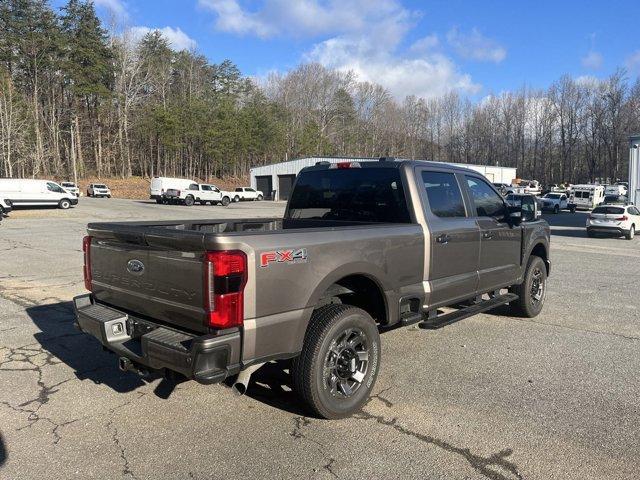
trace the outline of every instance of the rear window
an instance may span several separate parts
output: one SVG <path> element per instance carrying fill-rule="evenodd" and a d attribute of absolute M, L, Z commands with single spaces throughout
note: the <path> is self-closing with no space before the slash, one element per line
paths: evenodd
<path fill-rule="evenodd" d="M 624 208 L 616 207 L 597 207 L 591 211 L 594 214 L 599 214 L 620 215 L 625 213 L 625 212 Z"/>
<path fill-rule="evenodd" d="M 316 219 L 392 223 L 407 223 L 411 222 L 400 174 L 398 168 L 355 168 L 351 169 L 327 169 L 302 172 L 298 177 L 289 202 L 288 211 L 288 219 Z"/>

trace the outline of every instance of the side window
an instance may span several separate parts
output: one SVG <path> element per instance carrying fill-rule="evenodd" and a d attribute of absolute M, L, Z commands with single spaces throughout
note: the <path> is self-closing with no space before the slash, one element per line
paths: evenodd
<path fill-rule="evenodd" d="M 207 185 L 202 185 L 201 187 L 203 191 L 211 191 L 211 186 Z"/>
<path fill-rule="evenodd" d="M 251 188 L 247 188 L 246 191 L 251 192 L 255 192 L 255 190 Z"/>
<path fill-rule="evenodd" d="M 505 207 L 503 199 L 485 182 L 479 178 L 467 176 L 466 179 L 473 198 L 476 210 L 477 216 L 484 217 L 493 217 L 500 218 L 505 216 Z"/>
<path fill-rule="evenodd" d="M 47 189 L 52 192 L 59 193 L 64 193 L 64 190 L 60 187 L 54 183 L 48 182 L 47 183 Z"/>
<path fill-rule="evenodd" d="M 188 189 L 189 190 L 198 190 L 199 188 L 198 189 L 198 184 L 191 184 Z"/>
<path fill-rule="evenodd" d="M 629 212 L 633 215 L 640 215 L 640 211 L 635 207 L 634 208 L 633 206 L 629 208 Z"/>
<path fill-rule="evenodd" d="M 441 172 L 423 171 L 422 176 L 424 187 L 426 192 L 430 210 L 435 216 L 446 218 L 466 216 L 463 199 L 458 183 L 454 174 Z"/>

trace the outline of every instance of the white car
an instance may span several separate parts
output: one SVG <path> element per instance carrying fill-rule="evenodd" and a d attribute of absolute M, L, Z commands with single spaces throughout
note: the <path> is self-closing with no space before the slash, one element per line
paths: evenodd
<path fill-rule="evenodd" d="M 615 195 L 620 196 L 626 196 L 628 192 L 628 188 L 624 185 L 620 184 L 615 184 L 611 185 L 607 185 L 605 188 L 605 196 L 611 196 Z"/>
<path fill-rule="evenodd" d="M 187 206 L 191 206 L 198 203 L 205 206 L 208 202 L 212 205 L 221 204 L 227 207 L 231 202 L 234 195 L 230 192 L 223 191 L 214 185 L 208 184 L 202 184 L 192 183 L 188 188 L 179 190 L 177 189 L 168 189 L 164 195 L 166 200 L 170 203 L 183 203 Z"/>
<path fill-rule="evenodd" d="M 80 196 L 80 190 L 78 186 L 75 183 L 71 182 L 61 182 L 61 184 L 60 184 L 64 189 L 78 197 Z"/>
<path fill-rule="evenodd" d="M 633 205 L 602 205 L 593 209 L 586 222 L 587 236 L 592 237 L 597 233 L 607 233 L 619 236 L 623 235 L 629 240 L 633 239 L 637 228 L 640 227 L 640 211 Z"/>
<path fill-rule="evenodd" d="M 568 199 L 566 195 L 562 193 L 547 193 L 540 199 L 542 204 L 542 209 L 544 210 L 551 211 L 556 214 L 565 209 L 569 208 L 569 204 Z M 576 211 L 572 208 L 572 212 Z"/>
<path fill-rule="evenodd" d="M 239 187 L 235 189 L 234 196 L 233 200 L 236 202 L 241 201 L 256 201 L 254 200 L 260 201 L 264 199 L 264 195 L 262 191 L 259 191 L 249 187 Z"/>
<path fill-rule="evenodd" d="M 24 206 L 57 206 L 62 209 L 67 209 L 78 203 L 78 198 L 66 190 L 57 183 L 50 180 L 20 179 L 0 179 L 0 196 L 5 202 L 8 201 L 13 208 Z"/>
<path fill-rule="evenodd" d="M 169 189 L 180 190 L 187 190 L 189 186 L 197 182 L 189 179 L 168 177 L 153 177 L 150 183 L 150 199 L 155 200 L 159 204 L 160 204 L 166 201 L 166 193 Z"/>
<path fill-rule="evenodd" d="M 11 201 L 4 198 L 0 196 L 0 218 L 2 218 L 2 216 L 6 216 L 13 208 Z"/>
<path fill-rule="evenodd" d="M 91 183 L 87 188 L 87 196 L 92 197 L 104 197 L 111 198 L 111 192 L 109 188 L 105 184 Z"/>

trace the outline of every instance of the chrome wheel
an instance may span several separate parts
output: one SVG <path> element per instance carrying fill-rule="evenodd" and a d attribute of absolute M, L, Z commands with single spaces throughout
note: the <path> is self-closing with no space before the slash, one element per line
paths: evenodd
<path fill-rule="evenodd" d="M 324 361 L 324 379 L 325 385 L 333 397 L 351 397 L 360 388 L 369 368 L 369 343 L 365 334 L 361 329 L 349 328 L 342 332 L 332 341 Z"/>
<path fill-rule="evenodd" d="M 544 277 L 542 272 L 540 268 L 536 267 L 532 274 L 531 291 L 530 289 L 531 297 L 531 301 L 532 305 L 536 305 L 543 301 L 545 290 L 545 286 Z"/>

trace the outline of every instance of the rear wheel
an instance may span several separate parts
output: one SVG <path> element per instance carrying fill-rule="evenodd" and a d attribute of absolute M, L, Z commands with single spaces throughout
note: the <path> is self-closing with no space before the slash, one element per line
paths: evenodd
<path fill-rule="evenodd" d="M 334 304 L 321 307 L 314 311 L 307 330 L 301 355 L 293 360 L 291 370 L 294 389 L 300 395 L 315 414 L 328 419 L 334 419 L 347 417 L 360 410 L 369 397 L 377 377 L 380 361 L 380 339 L 377 326 L 369 314 L 358 308 L 348 305 Z"/>
<path fill-rule="evenodd" d="M 233 200 L 235 201 L 233 202 L 238 202 L 240 201 L 240 197 L 237 195 L 236 195 Z"/>
<path fill-rule="evenodd" d="M 625 238 L 628 240 L 632 240 L 634 238 L 635 234 L 635 227 L 636 226 L 632 225 L 628 233 L 625 234 Z"/>
<path fill-rule="evenodd" d="M 186 206 L 193 206 L 195 202 L 194 197 L 190 195 L 185 198 L 184 202 Z"/>
<path fill-rule="evenodd" d="M 257 198 L 258 201 L 262 201 L 264 197 L 262 196 L 264 195 L 258 195 Z"/>
<path fill-rule="evenodd" d="M 157 198 L 155 199 L 157 204 L 161 204 L 162 203 L 162 199 L 161 198 Z"/>
<path fill-rule="evenodd" d="M 230 204 L 230 198 L 226 196 L 222 198 L 221 204 L 226 207 L 227 206 Z"/>
<path fill-rule="evenodd" d="M 541 312 L 546 296 L 546 285 L 547 275 L 545 263 L 540 257 L 532 255 L 529 259 L 525 273 L 523 282 L 519 285 L 513 286 L 510 290 L 519 296 L 518 300 L 510 304 L 511 312 L 522 317 L 532 318 L 536 316 Z"/>
<path fill-rule="evenodd" d="M 61 201 L 60 199 L 58 206 L 62 209 L 69 209 L 71 205 L 70 201 L 67 199 L 62 199 Z"/>

